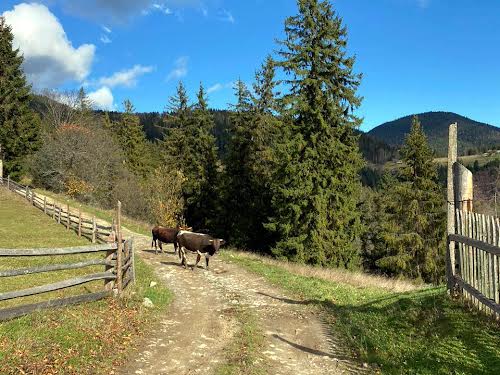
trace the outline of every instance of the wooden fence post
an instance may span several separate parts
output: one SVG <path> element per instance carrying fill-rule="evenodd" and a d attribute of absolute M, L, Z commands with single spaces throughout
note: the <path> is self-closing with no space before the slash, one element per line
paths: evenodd
<path fill-rule="evenodd" d="M 7 187 L 9 191 L 10 189 L 10 175 L 8 175 L 7 178 Z"/>
<path fill-rule="evenodd" d="M 46 196 L 44 196 L 44 200 L 43 209 L 45 214 L 47 214 L 47 200 Z"/>
<path fill-rule="evenodd" d="M 95 216 L 93 216 L 92 221 L 92 243 L 95 243 L 96 241 L 96 233 L 97 229 Z"/>
<path fill-rule="evenodd" d="M 55 201 L 53 201 L 52 204 L 52 219 L 55 220 L 55 214 L 56 208 Z"/>
<path fill-rule="evenodd" d="M 455 233 L 455 199 L 454 188 L 453 167 L 457 160 L 457 123 L 449 125 L 449 136 L 448 159 L 447 188 L 447 234 L 450 235 Z M 446 268 L 447 288 L 449 293 L 452 293 L 455 288 L 455 242 L 451 241 L 447 241 L 448 247 L 447 246 Z"/>
<path fill-rule="evenodd" d="M 67 206 L 67 224 L 66 222 L 67 226 L 66 229 L 69 230 L 70 226 L 70 208 L 68 203 Z"/>
<path fill-rule="evenodd" d="M 31 205 L 35 205 L 35 200 L 34 202 L 35 194 L 33 190 L 34 189 L 31 189 L 31 198 L 30 196 L 31 200 Z"/>
<path fill-rule="evenodd" d="M 467 211 L 471 212 L 473 209 L 473 176 L 472 172 L 465 167 L 459 163 L 455 163 L 453 168 L 454 180 L 454 190 L 455 204 L 456 208 L 463 211 Z"/>
<path fill-rule="evenodd" d="M 58 210 L 58 224 L 62 223 L 61 222 L 61 206 L 57 206 Z"/>
<path fill-rule="evenodd" d="M 130 254 L 132 262 L 131 263 L 131 271 L 132 283 L 136 284 L 135 283 L 135 277 L 136 279 L 135 270 L 135 255 L 133 243 L 133 238 L 134 237 L 130 238 Z"/>
<path fill-rule="evenodd" d="M 25 187 L 25 197 L 28 201 L 28 197 L 29 189 L 27 185 Z"/>
<path fill-rule="evenodd" d="M 116 280 L 118 295 L 121 295 L 122 287 L 122 257 L 123 245 L 122 241 L 121 220 L 121 203 L 122 202 L 118 201 L 117 206 L 117 243 L 118 247 L 117 251 L 116 276 Z"/>
<path fill-rule="evenodd" d="M 82 220 L 81 210 L 79 210 L 79 214 L 78 229 L 78 236 L 81 237 Z"/>

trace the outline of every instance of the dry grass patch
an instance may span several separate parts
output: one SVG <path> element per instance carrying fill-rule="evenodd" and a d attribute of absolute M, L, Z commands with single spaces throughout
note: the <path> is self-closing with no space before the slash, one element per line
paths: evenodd
<path fill-rule="evenodd" d="M 350 285 L 356 287 L 369 287 L 378 288 L 393 292 L 405 292 L 418 290 L 427 287 L 426 285 L 408 280 L 397 279 L 374 275 L 367 274 L 362 272 L 356 272 L 339 269 L 333 269 L 323 268 L 300 264 L 274 259 L 253 253 L 232 250 L 228 253 L 233 254 L 239 257 L 258 260 L 264 264 L 281 267 L 291 273 L 302 276 L 309 277 Z"/>

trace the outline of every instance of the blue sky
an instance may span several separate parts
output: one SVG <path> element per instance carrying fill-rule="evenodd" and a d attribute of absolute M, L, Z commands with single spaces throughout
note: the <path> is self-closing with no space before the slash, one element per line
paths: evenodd
<path fill-rule="evenodd" d="M 69 90 L 84 86 L 96 103 L 104 107 L 120 109 L 122 100 L 129 97 L 139 111 L 163 111 L 179 79 L 183 79 L 193 99 L 200 81 L 209 89 L 211 107 L 225 108 L 234 101 L 232 83 L 239 78 L 250 84 L 255 72 L 266 56 L 278 49 L 275 40 L 283 37 L 283 23 L 286 17 L 296 13 L 295 0 L 47 0 L 36 3 L 1 0 L 0 11 L 12 25 L 16 42 L 26 57 L 25 67 L 29 79 L 38 90 L 44 87 Z M 337 0 L 332 2 L 349 29 L 349 52 L 357 56 L 356 71 L 365 75 L 358 93 L 365 98 L 358 114 L 364 117 L 363 130 L 408 114 L 434 110 L 453 111 L 477 120 L 500 126 L 500 0 Z"/>

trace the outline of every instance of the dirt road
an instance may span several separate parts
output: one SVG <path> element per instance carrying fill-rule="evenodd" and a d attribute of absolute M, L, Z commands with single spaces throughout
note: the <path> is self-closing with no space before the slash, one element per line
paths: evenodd
<path fill-rule="evenodd" d="M 211 374 L 227 361 L 227 351 L 243 323 L 235 314 L 235 307 L 253 315 L 263 338 L 263 347 L 254 364 L 264 373 L 281 375 L 312 374 L 366 373 L 370 371 L 352 360 L 352 356 L 335 337 L 330 334 L 319 313 L 305 302 L 290 298 L 269 284 L 262 278 L 244 270 L 233 264 L 221 261 L 217 256 L 211 260 L 209 271 L 197 267 L 194 271 L 180 267 L 178 256 L 174 255 L 172 246 L 167 247 L 168 254 L 155 255 L 151 248 L 151 239 L 134 233 L 134 242 L 136 253 L 143 258 L 174 293 L 175 299 L 144 341 L 138 345 L 139 350 L 131 354 L 128 363 L 118 371 L 122 374 L 169 374 L 176 375 L 199 374 Z M 193 255 L 189 263 L 194 263 Z"/>

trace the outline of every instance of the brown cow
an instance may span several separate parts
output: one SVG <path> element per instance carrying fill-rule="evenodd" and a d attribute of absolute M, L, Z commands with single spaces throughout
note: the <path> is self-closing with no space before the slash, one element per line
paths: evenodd
<path fill-rule="evenodd" d="M 187 268 L 186 250 L 197 253 L 197 259 L 195 265 L 191 268 L 194 270 L 200 260 L 202 255 L 205 256 L 206 262 L 206 269 L 208 269 L 210 256 L 211 257 L 216 254 L 219 249 L 225 242 L 223 239 L 218 239 L 206 234 L 187 232 L 189 231 L 180 231 L 177 236 L 177 240 L 179 247 L 179 252 L 181 255 L 181 265 Z"/>
<path fill-rule="evenodd" d="M 174 247 L 174 253 L 177 253 L 177 235 L 181 230 L 190 231 L 193 229 L 191 227 L 179 226 L 175 228 L 168 228 L 159 226 L 155 226 L 152 230 L 152 242 L 151 247 L 154 243 L 155 251 L 155 256 L 158 253 L 157 246 L 158 243 L 161 253 L 163 254 L 162 243 L 173 243 Z M 181 255 L 179 251 L 179 259 Z"/>

